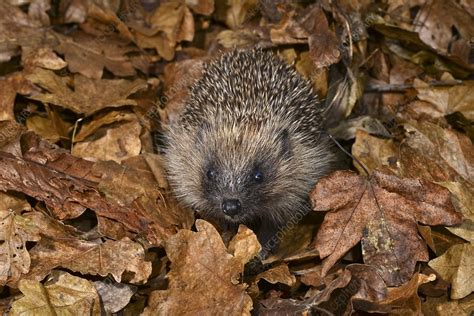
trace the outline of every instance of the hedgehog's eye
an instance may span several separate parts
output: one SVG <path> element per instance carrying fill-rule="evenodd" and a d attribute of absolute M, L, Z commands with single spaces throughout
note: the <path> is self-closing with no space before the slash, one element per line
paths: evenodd
<path fill-rule="evenodd" d="M 263 173 L 260 171 L 255 171 L 255 172 L 253 176 L 254 181 L 257 183 L 262 183 L 264 178 Z"/>
<path fill-rule="evenodd" d="M 215 180 L 217 175 L 217 172 L 213 169 L 208 169 L 207 172 L 207 178 L 210 180 Z"/>

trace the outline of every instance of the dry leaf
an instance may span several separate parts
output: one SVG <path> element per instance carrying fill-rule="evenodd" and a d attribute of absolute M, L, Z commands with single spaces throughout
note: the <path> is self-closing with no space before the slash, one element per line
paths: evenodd
<path fill-rule="evenodd" d="M 260 252 L 261 246 L 252 230 L 248 229 L 245 225 L 240 225 L 238 229 L 238 233 L 233 237 L 228 246 L 228 250 L 232 253 L 234 257 L 242 263 L 240 270 L 242 270 L 244 266 L 243 265 L 251 260 L 256 254 Z"/>
<path fill-rule="evenodd" d="M 336 278 L 322 291 L 318 291 L 313 295 L 305 300 L 285 299 L 268 299 L 260 301 L 259 314 L 262 315 L 273 315 L 277 314 L 292 315 L 309 315 L 314 312 L 323 312 L 330 315 L 342 315 L 347 309 L 351 310 L 350 301 L 350 297 L 357 291 L 357 287 L 350 287 L 351 283 L 351 275 L 350 271 L 346 270 Z M 349 287 L 349 291 L 345 289 Z"/>
<path fill-rule="evenodd" d="M 449 191 L 426 181 L 400 178 L 375 171 L 369 180 L 352 172 L 346 171 L 338 171 L 320 180 L 311 194 L 314 210 L 319 211 L 331 210 L 326 216 L 317 236 L 316 247 L 322 259 L 328 257 L 323 264 L 323 275 L 351 248 L 361 241 L 363 254 L 365 263 L 375 266 L 388 285 L 398 285 L 407 281 L 413 273 L 417 261 L 428 261 L 428 252 L 425 244 L 418 234 L 417 222 L 429 225 L 453 225 L 461 223 L 461 215 L 455 211 L 450 201 Z"/>
<path fill-rule="evenodd" d="M 187 6 L 195 12 L 199 14 L 206 15 L 210 15 L 213 13 L 214 9 L 214 0 L 186 0 L 185 2 Z"/>
<path fill-rule="evenodd" d="M 387 287 L 384 281 L 377 271 L 376 267 L 370 265 L 360 264 L 350 264 L 345 268 L 350 271 L 354 282 L 348 286 L 356 287 L 357 291 L 351 298 L 351 303 L 356 310 L 370 311 L 371 310 L 366 308 L 368 303 L 369 307 L 372 303 L 381 301 L 387 297 Z"/>
<path fill-rule="evenodd" d="M 422 303 L 422 311 L 424 315 L 444 316 L 447 315 L 471 315 L 474 310 L 474 295 L 471 295 L 459 301 L 450 301 L 446 296 L 433 298 L 428 296 L 426 301 Z"/>
<path fill-rule="evenodd" d="M 31 219 L 16 213 L 11 209 L 15 205 L 12 203 L 5 204 L 1 203 L 2 207 L 0 211 L 0 285 L 14 286 L 18 281 L 22 277 L 30 271 L 31 261 L 27 248 L 26 243 L 40 241 L 40 231 Z M 9 202 L 8 200 L 4 199 L 0 202 Z M 3 193 L 1 197 L 7 197 Z M 10 198 L 10 202 L 15 202 L 13 201 Z"/>
<path fill-rule="evenodd" d="M 171 262 L 171 269 L 168 274 L 169 284 L 168 291 L 156 291 L 151 294 L 148 306 L 145 310 L 144 315 L 191 314 L 197 313 L 204 314 L 215 314 L 236 315 L 249 314 L 252 307 L 252 300 L 245 291 L 245 284 L 236 284 L 245 262 L 250 255 L 236 256 L 228 253 L 222 240 L 215 228 L 210 224 L 202 220 L 196 220 L 197 233 L 187 230 L 182 230 L 169 238 L 165 245 L 166 252 Z M 247 245 L 246 238 L 235 237 L 240 241 L 236 241 L 235 249 L 238 254 L 244 249 L 241 245 Z M 246 228 L 239 233 L 244 234 L 255 242 L 256 238 L 254 234 L 248 234 Z"/>
<path fill-rule="evenodd" d="M 443 279 L 452 283 L 451 299 L 459 299 L 465 297 L 474 291 L 474 282 L 471 281 L 474 279 L 474 271 L 472 267 L 474 266 L 474 244 L 468 244 L 454 245 L 443 255 L 430 261 L 429 266 L 433 268 L 436 272 L 440 274 Z"/>
<path fill-rule="evenodd" d="M 28 9 L 28 14 L 32 20 L 38 20 L 44 27 L 50 26 L 50 18 L 48 14 L 47 13 L 51 8 L 51 1 L 49 0 L 32 0 L 30 5 Z"/>
<path fill-rule="evenodd" d="M 0 109 L 0 192 L 0 214 L 0 288 L 3 283 L 0 314 L 9 314 L 12 302 L 26 314 L 81 314 L 116 313 L 128 315 L 151 314 L 247 314 L 256 304 L 255 314 L 303 314 L 342 315 L 370 313 L 471 315 L 473 293 L 458 301 L 447 296 L 470 293 L 469 251 L 474 234 L 474 176 L 472 75 L 473 5 L 468 0 L 358 1 L 222 0 L 0 0 Z M 162 132 L 179 114 L 192 84 L 200 76 L 203 65 L 225 51 L 253 45 L 276 52 L 308 80 L 326 107 L 324 123 L 346 148 L 355 136 L 352 154 L 374 175 L 369 179 L 349 173 L 337 178 L 322 179 L 317 203 L 330 213 L 314 212 L 287 224 L 284 231 L 278 233 L 279 247 L 261 262 L 251 258 L 267 253 L 271 243 L 260 246 L 254 234 L 244 225 L 226 247 L 211 225 L 194 221 L 193 210 L 181 207 L 171 194 L 162 163 Z M 61 276 L 54 268 L 65 269 L 85 280 L 69 276 L 63 283 L 87 284 L 85 292 L 63 288 L 49 298 L 50 280 Z M 429 283 L 435 271 L 419 261 L 443 262 L 443 278 Z M 19 282 L 31 282 L 40 292 L 23 296 L 17 289 Z M 459 227 L 440 226 L 459 222 L 460 213 L 465 218 Z M 42 136 L 26 131 L 25 125 Z M 362 175 L 365 169 L 354 162 Z"/>
<path fill-rule="evenodd" d="M 51 48 L 40 48 L 40 49 L 32 51 L 23 55 L 23 62 L 25 69 L 32 70 L 36 67 L 39 67 L 52 70 L 59 70 L 64 68 L 67 64 L 66 62 L 55 54 Z"/>
<path fill-rule="evenodd" d="M 24 153 L 24 158 L 14 156 L 8 153 L 0 152 L 0 168 L 7 168 L 9 173 L 0 173 L 0 189 L 19 191 L 46 203 L 52 212 L 61 219 L 78 217 L 87 208 L 93 210 L 98 215 L 121 222 L 129 231 L 141 234 L 150 244 L 159 245 L 168 236 L 174 233 L 180 227 L 189 227 L 192 220 L 192 213 L 179 207 L 163 193 L 159 191 L 153 173 L 140 171 L 136 169 L 126 168 L 110 161 L 98 165 L 72 156 L 65 151 L 41 142 L 32 134 L 23 135 L 23 149 L 31 148 Z"/>
<path fill-rule="evenodd" d="M 304 19 L 304 25 L 311 35 L 308 37 L 309 51 L 310 56 L 317 68 L 322 68 L 331 66 L 332 64 L 336 64 L 341 59 L 342 55 L 341 51 L 339 49 L 339 42 L 334 32 L 329 29 L 328 22 L 323 10 L 318 6 L 314 6 L 313 8 Z"/>
<path fill-rule="evenodd" d="M 2 266 L 16 272 L 7 280 L 11 285 L 15 285 L 19 278 L 40 281 L 55 268 L 60 267 L 85 274 L 106 276 L 110 273 L 117 282 L 121 282 L 124 272 L 131 273 L 131 277 L 127 276 L 127 281 L 133 283 L 142 283 L 147 280 L 151 272 L 151 263 L 144 260 L 144 247 L 127 238 L 117 241 L 108 240 L 103 243 L 100 239 L 88 240 L 77 230 L 58 221 L 47 217 L 39 212 L 29 212 L 22 215 L 13 215 L 6 217 L 4 221 L 8 221 L 13 218 L 14 223 L 7 223 L 13 231 L 10 236 L 5 236 L 6 243 L 5 256 L 10 256 L 13 260 L 3 263 Z M 32 249 L 28 251 L 26 247 L 26 241 L 36 241 Z M 24 271 L 18 271 L 20 263 Z"/>
<path fill-rule="evenodd" d="M 117 123 L 130 122 L 137 120 L 137 116 L 131 112 L 125 111 L 112 111 L 105 113 L 101 113 L 92 116 L 90 121 L 83 123 L 78 133 L 75 135 L 74 140 L 76 142 L 80 142 L 85 140 L 89 137 L 99 132 L 103 128 Z"/>
<path fill-rule="evenodd" d="M 99 241 L 89 241 L 71 238 L 64 234 L 61 239 L 56 239 L 55 236 L 48 236 L 48 240 L 41 242 L 29 251 L 34 264 L 27 276 L 28 279 L 41 280 L 53 269 L 60 267 L 86 275 L 99 275 L 104 277 L 110 274 L 118 282 L 124 281 L 136 284 L 141 284 L 146 282 L 151 273 L 151 262 L 145 261 L 144 256 L 144 250 L 142 246 L 126 237 L 118 241 L 114 241 L 108 240 L 103 243 Z"/>
<path fill-rule="evenodd" d="M 104 0 L 100 2 L 96 1 L 87 1 L 87 15 L 94 20 L 103 22 L 105 25 L 105 32 L 100 34 L 99 39 L 106 37 L 111 34 L 113 30 L 117 30 L 123 38 L 129 41 L 133 41 L 136 39 L 122 19 L 127 17 L 122 13 L 119 18 L 116 14 L 119 8 L 120 2 Z M 82 22 L 85 15 L 83 8 L 79 5 L 73 8 L 73 5 L 70 5 L 68 14 L 66 12 L 66 17 L 72 20 L 74 18 Z M 138 7 L 138 3 L 132 3 L 133 6 Z M 91 24 L 91 19 L 87 20 Z M 128 3 L 124 3 L 125 6 Z"/>
<path fill-rule="evenodd" d="M 399 159 L 398 145 L 391 139 L 385 139 L 370 135 L 369 132 L 359 129 L 355 131 L 355 142 L 352 146 L 352 153 L 356 159 L 358 159 L 369 172 L 373 172 L 375 170 L 381 170 L 390 171 L 397 174 L 398 168 L 400 164 Z M 360 173 L 364 173 L 363 167 L 357 163 L 353 163 Z"/>
<path fill-rule="evenodd" d="M 12 303 L 11 315 L 73 315 L 77 314 L 86 315 L 101 315 L 100 300 L 93 283 L 87 280 L 73 276 L 65 272 L 59 271 L 55 271 L 49 280 L 44 285 L 36 281 L 26 280 L 22 280 L 19 285 L 19 289 L 25 296 Z"/>
<path fill-rule="evenodd" d="M 399 287 L 393 288 L 388 288 L 386 297 L 382 300 L 374 302 L 365 302 L 364 310 L 372 313 L 376 312 L 381 313 L 402 314 L 407 315 L 421 315 L 421 302 L 417 293 L 419 285 L 433 281 L 437 278 L 434 274 L 428 276 L 420 273 L 415 273 L 409 281 Z"/>
<path fill-rule="evenodd" d="M 19 8 L 11 5 L 6 1 L 0 1 L 0 12 L 2 12 L 0 19 L 0 62 L 8 61 L 14 56 L 19 55 L 20 51 L 20 47 L 24 51 L 31 51 L 46 44 L 52 38 L 48 38 L 49 32 L 47 29 L 41 27 L 41 23 L 30 18 Z"/>
<path fill-rule="evenodd" d="M 135 79 L 134 81 L 122 80 L 95 80 L 89 79 L 80 75 L 75 75 L 72 81 L 67 77 L 61 77 L 50 71 L 37 68 L 35 72 L 27 76 L 27 79 L 48 91 L 40 94 L 35 94 L 28 96 L 32 99 L 61 106 L 79 114 L 90 115 L 106 107 L 118 107 L 126 105 L 136 105 L 136 101 L 128 99 L 130 95 L 146 88 L 147 86 L 146 82 L 140 79 Z M 75 89 L 70 89 L 72 85 Z"/>
<path fill-rule="evenodd" d="M 72 154 L 75 156 L 94 161 L 99 160 L 106 161 L 111 160 L 118 163 L 131 157 L 139 156 L 142 146 L 140 139 L 142 128 L 138 121 L 134 121 L 120 124 L 120 123 L 98 131 L 98 136 L 94 137 L 90 140 L 85 140 L 81 142 L 76 142 L 72 150 Z"/>
<path fill-rule="evenodd" d="M 168 2 L 162 3 L 150 18 L 150 21 L 146 27 L 144 26 L 133 25 L 132 27 L 137 31 L 136 36 L 138 46 L 144 48 L 155 48 L 159 55 L 168 61 L 174 59 L 175 47 L 178 42 L 183 40 L 190 41 L 194 38 L 194 20 L 193 16 L 187 7 L 180 1 L 173 0 Z"/>
<path fill-rule="evenodd" d="M 227 12 L 225 21 L 228 26 L 232 29 L 236 29 L 240 27 L 251 18 L 255 15 L 258 8 L 258 0 L 230 0 L 226 2 L 229 7 L 228 7 L 226 11 Z"/>
<path fill-rule="evenodd" d="M 360 146 L 357 142 L 360 136 L 356 138 L 356 136 L 359 131 L 365 132 L 368 134 L 362 134 L 365 135 L 369 134 L 373 136 L 382 136 L 388 138 L 391 136 L 390 133 L 382 123 L 378 119 L 368 116 L 359 116 L 358 118 L 342 121 L 339 125 L 335 127 L 330 130 L 331 135 L 339 139 L 349 140 L 355 138 L 357 143 L 353 145 L 353 151 Z M 371 155 L 375 158 L 379 156 L 376 154 Z"/>
<path fill-rule="evenodd" d="M 53 124 L 52 120 L 48 117 L 37 115 L 32 115 L 27 118 L 26 123 L 27 128 L 40 136 L 51 143 L 55 143 L 59 141 L 61 137 L 54 128 L 50 128 Z"/>
<path fill-rule="evenodd" d="M 424 21 L 415 29 L 418 33 L 421 40 L 441 54 L 447 55 L 466 65 L 470 63 L 469 58 L 470 45 L 474 31 L 474 27 L 472 23 L 472 17 L 452 0 L 446 1 L 434 0 L 427 6 L 422 6 L 415 19 L 415 25 L 419 21 Z M 453 28 L 456 32 L 452 32 Z"/>
<path fill-rule="evenodd" d="M 55 47 L 56 51 L 64 55 L 70 72 L 75 73 L 79 73 L 84 76 L 93 79 L 102 79 L 104 67 L 118 77 L 134 76 L 136 73 L 131 61 L 125 54 L 136 51 L 135 48 L 128 46 L 129 42 L 121 39 L 109 36 L 105 36 L 102 38 L 93 37 L 84 33 L 76 32 L 73 37 L 61 37 L 61 42 L 59 46 Z"/>
<path fill-rule="evenodd" d="M 399 176 L 420 177 L 437 183 L 451 191 L 454 206 L 461 212 L 466 219 L 461 226 L 447 228 L 452 232 L 467 240 L 472 240 L 472 228 L 474 219 L 473 192 L 474 157 L 472 153 L 470 140 L 466 136 L 451 130 L 445 129 L 430 123 L 417 123 L 413 121 L 407 125 L 408 132 L 404 140 L 400 142 L 390 139 L 380 139 L 360 130 L 356 134 L 356 141 L 353 146 L 352 154 L 370 170 L 378 169 L 387 170 Z M 363 172 L 359 164 L 355 164 L 358 169 Z"/>
<path fill-rule="evenodd" d="M 291 287 L 295 284 L 296 280 L 295 276 L 293 276 L 290 272 L 287 264 L 280 264 L 265 271 L 257 275 L 253 283 L 258 283 L 262 279 L 263 279 L 272 284 L 280 283 Z"/>
<path fill-rule="evenodd" d="M 105 311 L 108 313 L 117 313 L 125 307 L 129 302 L 135 291 L 135 289 L 130 286 L 126 284 L 119 283 L 115 283 L 111 281 L 106 282 L 100 281 L 95 282 L 95 287 L 99 295 Z"/>
<path fill-rule="evenodd" d="M 17 72 L 5 77 L 0 77 L 0 121 L 9 120 L 15 120 L 14 109 L 14 104 L 17 94 L 29 94 L 38 91 L 36 87 L 26 80 L 26 79 L 22 73 Z M 23 124 L 29 114 L 26 110 L 21 118 Z"/>
<path fill-rule="evenodd" d="M 463 214 L 464 219 L 463 223 L 459 226 L 455 227 L 447 227 L 448 230 L 454 234 L 472 243 L 474 242 L 474 196 L 473 192 L 474 188 L 468 186 L 467 184 L 458 182 L 438 182 L 438 184 L 448 189 L 451 193 L 454 206 Z"/>
<path fill-rule="evenodd" d="M 426 114 L 434 118 L 438 118 L 455 112 L 460 112 L 467 118 L 474 121 L 474 95 L 472 92 L 474 88 L 474 81 L 465 81 L 462 85 L 458 85 L 450 87 L 434 87 L 420 80 L 415 79 L 415 87 L 418 93 L 418 98 L 423 101 L 429 102 L 430 107 L 422 107 L 417 104 L 418 106 L 414 107 L 413 110 Z"/>
<path fill-rule="evenodd" d="M 394 173 L 400 176 L 411 177 L 418 177 L 435 182 L 448 181 L 458 181 L 460 177 L 468 183 L 473 181 L 474 177 L 474 153 L 471 149 L 473 145 L 467 136 L 450 129 L 446 129 L 429 122 L 419 122 L 411 121 L 405 124 L 406 134 L 404 140 L 399 143 L 389 139 L 380 139 L 362 131 L 356 133 L 356 142 L 353 146 L 353 154 L 370 170 L 384 166 L 388 168 Z M 355 165 L 360 169 L 360 165 Z"/>

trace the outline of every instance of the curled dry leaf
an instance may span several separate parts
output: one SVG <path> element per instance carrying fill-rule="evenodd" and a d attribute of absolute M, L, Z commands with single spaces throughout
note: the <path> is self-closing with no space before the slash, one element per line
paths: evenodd
<path fill-rule="evenodd" d="M 31 51 L 27 54 L 25 54 L 23 58 L 23 62 L 25 69 L 31 70 L 35 68 L 35 67 L 39 67 L 48 69 L 53 70 L 59 70 L 66 67 L 67 63 L 61 58 L 56 55 L 51 48 L 41 48 L 37 50 Z"/>
<path fill-rule="evenodd" d="M 357 292 L 351 297 L 351 302 L 354 309 L 367 311 L 371 310 L 366 307 L 367 303 L 370 307 L 372 303 L 380 301 L 386 298 L 387 294 L 387 287 L 384 281 L 377 271 L 376 267 L 370 265 L 360 264 L 351 264 L 344 268 L 351 272 L 352 280 L 348 287 L 352 287 L 357 288 Z"/>
<path fill-rule="evenodd" d="M 439 186 L 423 180 L 400 178 L 375 171 L 369 180 L 350 171 L 338 171 L 320 180 L 311 194 L 311 200 L 315 211 L 329 211 L 317 235 L 316 246 L 322 259 L 328 257 L 323 264 L 322 276 L 350 249 L 362 240 L 362 250 L 365 263 L 378 267 L 379 272 L 389 286 L 399 285 L 407 281 L 412 275 L 417 261 L 428 261 L 428 251 L 426 245 L 418 233 L 417 222 L 429 225 L 455 225 L 461 223 L 461 214 L 456 212 L 450 201 L 449 191 Z"/>
<path fill-rule="evenodd" d="M 235 30 L 224 30 L 219 33 L 216 37 L 217 42 L 224 47 L 229 49 L 237 47 L 250 47 L 257 44 L 261 41 L 265 41 L 266 37 L 261 35 L 267 35 L 265 34 L 259 34 L 254 31 L 247 29 L 237 29 Z"/>
<path fill-rule="evenodd" d="M 65 272 L 59 271 L 55 271 L 44 285 L 37 281 L 27 280 L 20 281 L 19 288 L 24 296 L 13 302 L 11 311 L 11 315 L 101 315 L 100 300 L 93 283 L 85 279 L 73 276 Z"/>
<path fill-rule="evenodd" d="M 165 244 L 165 249 L 171 262 L 171 269 L 168 274 L 169 284 L 167 291 L 153 291 L 147 306 L 143 315 L 193 314 L 197 313 L 204 314 L 215 314 L 236 315 L 249 314 L 252 307 L 252 300 L 245 290 L 246 285 L 238 282 L 239 276 L 243 271 L 243 267 L 247 260 L 257 254 L 259 247 L 254 247 L 258 243 L 254 234 L 249 234 L 248 228 L 241 228 L 234 241 L 234 254 L 229 253 L 217 231 L 211 224 L 202 220 L 196 220 L 197 233 L 187 230 L 180 230 L 177 234 L 170 237 Z M 247 254 L 243 255 L 246 249 L 251 249 Z M 249 247 L 249 242 L 254 245 Z"/>
<path fill-rule="evenodd" d="M 331 135 L 339 139 L 349 140 L 355 138 L 357 133 L 360 131 L 364 131 L 372 135 L 382 136 L 388 138 L 391 136 L 390 133 L 382 123 L 381 121 L 375 118 L 368 116 L 361 116 L 356 118 L 343 121 L 335 127 L 330 129 Z"/>
<path fill-rule="evenodd" d="M 398 171 L 397 164 L 400 165 L 400 162 L 398 158 L 398 150 L 399 146 L 391 139 L 379 138 L 370 134 L 369 132 L 358 128 L 355 132 L 355 142 L 352 147 L 352 153 L 356 159 L 360 161 L 369 172 L 373 172 L 375 170 L 382 170 L 389 171 L 398 175 L 401 176 Z M 358 163 L 354 163 L 355 167 L 362 173 L 364 172 L 363 168 Z"/>
<path fill-rule="evenodd" d="M 267 243 L 263 245 L 263 252 L 268 254 L 262 262 L 266 264 L 282 261 L 288 263 L 293 261 L 306 260 L 317 257 L 319 254 L 311 245 L 316 229 L 321 224 L 321 219 L 317 218 L 316 214 L 308 214 L 303 217 L 303 214 L 297 212 L 286 224 L 284 228 L 279 232 Z M 278 243 L 278 248 L 275 250 L 271 250 L 272 246 Z"/>
<path fill-rule="evenodd" d="M 166 104 L 164 111 L 159 111 L 161 121 L 165 124 L 175 121 L 178 117 L 179 113 L 182 111 L 189 94 L 190 88 L 202 74 L 205 58 L 194 58 L 168 64 L 164 70 L 164 79 L 165 93 L 160 99 L 160 103 Z M 153 113 L 149 111 L 151 117 Z"/>
<path fill-rule="evenodd" d="M 179 207 L 169 199 L 167 195 L 161 192 L 151 171 L 147 172 L 145 168 L 133 168 L 122 166 L 110 161 L 96 164 L 70 155 L 66 150 L 60 149 L 38 140 L 37 136 L 31 133 L 25 133 L 22 138 L 22 147 L 25 151 L 22 158 L 5 152 L 0 152 L 0 170 L 9 170 L 0 174 L 0 190 L 11 190 L 24 193 L 46 203 L 55 216 L 61 219 L 78 217 L 87 207 L 100 216 L 106 217 L 122 224 L 124 228 L 130 232 L 143 236 L 150 244 L 158 245 L 180 227 L 189 227 L 192 222 L 192 213 Z"/>
<path fill-rule="evenodd" d="M 394 38 L 412 43 L 424 50 L 426 55 L 430 51 L 434 51 L 463 67 L 472 69 L 472 64 L 469 63 L 469 43 L 474 33 L 474 28 L 472 24 L 472 17 L 456 3 L 453 1 L 448 1 L 434 0 L 429 5 L 420 7 L 418 3 L 414 2 L 393 2 L 387 12 L 384 18 L 371 13 L 366 19 L 367 23 L 381 33 L 390 38 Z M 417 12 L 416 17 L 412 17 L 412 12 Z M 399 18 L 402 14 L 408 18 Z M 451 32 L 451 30 L 456 30 L 456 32 Z"/>
<path fill-rule="evenodd" d="M 91 136 L 99 132 L 101 129 L 113 124 L 127 122 L 131 122 L 137 120 L 137 116 L 133 113 L 126 111 L 110 111 L 106 113 L 100 113 L 91 117 L 91 121 L 86 122 L 81 125 L 80 129 L 75 136 L 74 139 L 75 142 L 80 142 L 85 140 Z"/>
<path fill-rule="evenodd" d="M 117 241 L 108 240 L 104 242 L 99 239 L 89 240 L 79 231 L 58 221 L 45 216 L 39 212 L 29 212 L 22 215 L 23 222 L 28 224 L 30 231 L 35 230 L 40 238 L 32 239 L 37 243 L 29 251 L 28 257 L 17 257 L 23 264 L 27 265 L 28 273 L 21 278 L 40 281 L 54 269 L 60 267 L 85 274 L 106 276 L 110 273 L 118 283 L 122 280 L 124 273 L 130 272 L 132 277 L 128 277 L 127 281 L 133 283 L 142 283 L 146 281 L 151 273 L 151 262 L 145 261 L 144 247 L 127 238 Z M 16 281 L 11 277 L 11 282 Z M 25 246 L 23 251 L 27 251 Z"/>
<path fill-rule="evenodd" d="M 146 223 L 141 223 L 136 213 L 115 203 L 106 201 L 96 189 L 94 184 L 82 179 L 77 179 L 62 172 L 57 171 L 48 166 L 40 165 L 30 161 L 15 157 L 10 154 L 0 152 L 0 169 L 9 170 L 8 173 L 3 173 L 0 177 L 0 189 L 4 191 L 11 190 L 22 192 L 39 200 L 44 202 L 59 214 L 63 213 L 63 218 L 71 216 L 75 217 L 84 211 L 85 207 L 93 209 L 102 215 L 109 216 L 116 219 L 122 218 L 129 229 L 136 231 L 145 231 L 146 227 Z M 63 197 L 68 196 L 66 200 Z"/>
<path fill-rule="evenodd" d="M 272 284 L 280 283 L 291 287 L 295 284 L 296 280 L 295 276 L 290 273 L 289 269 L 287 264 L 283 263 L 263 272 L 257 275 L 254 281 L 256 283 L 263 279 Z"/>
<path fill-rule="evenodd" d="M 304 284 L 308 286 L 317 287 L 324 285 L 324 280 L 322 276 L 321 278 L 321 273 L 322 267 L 319 263 L 319 265 L 314 266 L 307 269 L 297 270 L 293 270 L 292 272 L 295 276 L 299 277 L 299 280 Z"/>
<path fill-rule="evenodd" d="M 436 278 L 435 274 L 427 275 L 415 273 L 409 281 L 398 287 L 394 288 L 388 288 L 386 296 L 383 300 L 372 302 L 365 302 L 363 306 L 363 310 L 373 313 L 388 313 L 410 315 L 421 315 L 421 302 L 417 292 L 418 292 L 418 287 L 422 284 L 434 281 Z"/>
<path fill-rule="evenodd" d="M 23 73 L 15 73 L 4 77 L 0 77 L 0 121 L 9 120 L 15 120 L 14 109 L 14 104 L 17 94 L 29 94 L 39 90 L 33 85 L 25 78 Z M 22 119 L 24 123 L 24 121 L 29 114 L 30 113 L 25 112 Z"/>
<path fill-rule="evenodd" d="M 347 311 L 351 309 L 350 301 L 350 297 L 357 291 L 357 287 L 351 285 L 351 274 L 349 270 L 345 270 L 325 288 L 321 291 L 319 291 L 307 298 L 303 300 L 287 299 L 273 298 L 260 301 L 259 315 L 273 315 L 277 314 L 292 315 L 310 315 L 315 312 L 318 312 L 330 315 L 342 315 L 347 313 Z"/>
<path fill-rule="evenodd" d="M 189 228 L 193 225 L 194 219 L 193 211 L 180 207 L 172 195 L 168 192 L 166 192 L 161 189 L 167 186 L 167 182 L 159 175 L 163 173 L 160 156 L 148 154 L 132 158 L 124 162 L 124 166 L 111 161 L 96 163 L 92 169 L 92 173 L 101 174 L 101 179 L 98 185 L 98 189 L 105 194 L 108 200 L 115 201 L 121 205 L 131 205 L 139 215 L 140 221 L 148 222 L 145 234 L 149 242 L 156 245 L 156 240 L 160 243 L 169 236 L 175 233 L 180 228 Z M 123 223 L 126 229 L 127 226 L 126 219 L 124 218 L 116 222 Z M 154 164 L 153 170 L 150 165 Z"/>
<path fill-rule="evenodd" d="M 142 146 L 140 139 L 142 128 L 139 122 L 136 119 L 135 121 L 116 124 L 103 129 L 97 138 L 93 137 L 92 138 L 75 144 L 71 153 L 75 156 L 94 161 L 99 160 L 106 161 L 111 160 L 118 163 L 129 158 L 139 156 Z"/>
<path fill-rule="evenodd" d="M 279 299 L 271 299 L 263 301 L 264 313 L 281 312 L 285 312 L 290 314 L 301 313 L 305 311 L 320 311 L 328 314 L 341 315 L 349 315 L 353 310 L 353 306 L 360 310 L 371 311 L 372 304 L 384 300 L 387 295 L 387 290 L 385 282 L 378 274 L 375 267 L 369 265 L 359 264 L 351 264 L 339 272 L 327 285 L 322 291 L 308 292 L 312 294 L 303 301 Z M 318 287 L 322 287 L 320 283 Z"/>
<path fill-rule="evenodd" d="M 448 281 L 452 284 L 451 297 L 453 299 L 459 299 L 465 297 L 474 291 L 474 268 L 473 270 L 474 262 L 474 246 L 471 242 L 467 244 L 454 245 L 443 255 L 430 261 L 429 266 L 435 270 L 444 280 Z"/>
<path fill-rule="evenodd" d="M 253 231 L 249 229 L 244 225 L 240 225 L 238 229 L 238 233 L 229 241 L 228 249 L 233 255 L 236 259 L 242 262 L 241 270 L 243 269 L 243 265 L 251 260 L 261 249 L 261 247 Z"/>
<path fill-rule="evenodd" d="M 106 276 L 110 274 L 117 282 L 121 282 L 123 277 L 128 282 L 135 284 L 140 284 L 146 282 L 151 273 L 151 263 L 144 260 L 144 250 L 142 246 L 126 237 L 119 241 L 114 241 L 108 240 L 104 243 L 97 241 L 89 241 L 69 238 L 66 240 L 67 234 L 63 240 L 55 239 L 42 242 L 29 251 L 34 263 L 26 278 L 40 280 L 52 270 L 57 267 L 61 267 L 84 274 Z M 131 273 L 132 278 L 124 277 L 127 273 Z"/>
<path fill-rule="evenodd" d="M 30 5 L 28 9 L 28 14 L 31 19 L 39 21 L 43 26 L 50 26 L 50 18 L 48 14 L 47 13 L 51 8 L 51 1 L 49 0 L 32 0 L 34 1 L 30 1 Z"/>

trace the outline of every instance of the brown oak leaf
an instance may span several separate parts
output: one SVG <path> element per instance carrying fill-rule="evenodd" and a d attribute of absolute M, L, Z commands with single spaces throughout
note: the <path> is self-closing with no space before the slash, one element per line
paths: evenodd
<path fill-rule="evenodd" d="M 246 285 L 239 282 L 238 278 L 246 261 L 256 255 L 260 249 L 255 235 L 247 228 L 241 226 L 238 233 L 232 242 L 234 251 L 227 250 L 217 230 L 209 223 L 203 220 L 196 220 L 197 233 L 189 230 L 180 230 L 177 234 L 170 237 L 165 245 L 166 252 L 171 262 L 171 270 L 168 274 L 169 286 L 166 291 L 155 291 L 151 293 L 148 305 L 143 315 L 179 315 L 183 314 L 190 315 L 196 314 L 207 315 L 238 315 L 249 314 L 252 307 L 252 300 L 245 290 Z M 249 253 L 244 255 L 246 248 Z"/>
<path fill-rule="evenodd" d="M 322 276 L 350 249 L 361 240 L 364 263 L 377 266 L 381 276 L 389 286 L 396 286 L 408 281 L 413 273 L 416 261 L 429 261 L 427 245 L 418 234 L 417 221 L 427 225 L 455 225 L 461 223 L 461 214 L 455 211 L 451 203 L 449 191 L 428 181 L 395 177 L 375 171 L 369 179 L 350 171 L 338 171 L 320 180 L 311 194 L 314 211 L 331 211 L 327 214 L 317 236 L 316 246 L 321 258 L 327 258 L 323 264 Z"/>
<path fill-rule="evenodd" d="M 54 271 L 51 278 L 44 285 L 37 281 L 27 280 L 21 280 L 19 288 L 24 296 L 16 300 L 12 305 L 11 315 L 71 315 L 75 314 L 82 315 L 100 315 L 100 301 L 99 296 L 92 282 L 72 275 L 66 272 L 60 271 Z"/>

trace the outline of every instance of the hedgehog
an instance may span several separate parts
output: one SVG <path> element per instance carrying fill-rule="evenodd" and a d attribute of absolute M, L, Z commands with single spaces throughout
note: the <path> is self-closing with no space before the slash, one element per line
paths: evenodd
<path fill-rule="evenodd" d="M 309 211 L 308 194 L 318 180 L 334 168 L 336 157 L 332 146 L 324 127 L 323 108 L 309 82 L 301 77 L 289 64 L 272 52 L 258 48 L 248 49 L 236 49 L 221 55 L 205 65 L 202 75 L 191 87 L 184 108 L 177 118 L 167 126 L 165 134 L 165 165 L 170 185 L 179 201 L 197 211 L 200 216 L 213 222 L 225 229 L 235 229 L 240 224 L 244 224 L 255 232 L 262 246 L 274 239 L 277 232 L 284 227 L 297 211 L 301 214 Z"/>

